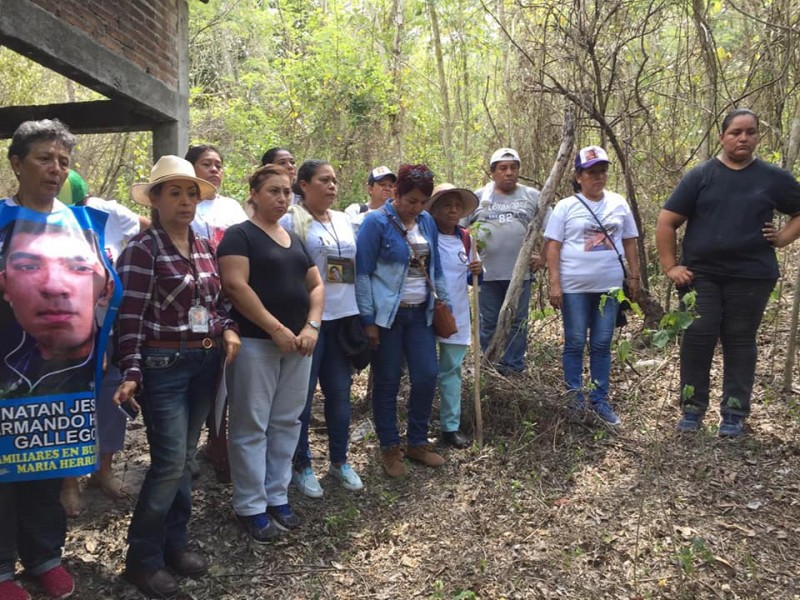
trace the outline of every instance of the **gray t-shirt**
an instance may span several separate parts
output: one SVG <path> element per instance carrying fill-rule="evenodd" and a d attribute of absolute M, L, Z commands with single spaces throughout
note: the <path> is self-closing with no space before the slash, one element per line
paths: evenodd
<path fill-rule="evenodd" d="M 484 198 L 484 187 L 475 192 L 480 201 L 479 206 L 469 219 L 470 223 L 480 223 L 475 232 L 478 241 L 485 270 L 484 281 L 510 280 L 528 225 L 533 219 L 538 208 L 539 190 L 519 184 L 511 194 L 506 195 L 494 190 Z"/>

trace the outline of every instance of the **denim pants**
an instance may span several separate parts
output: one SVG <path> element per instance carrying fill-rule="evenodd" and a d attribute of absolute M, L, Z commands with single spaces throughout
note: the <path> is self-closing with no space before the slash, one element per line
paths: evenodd
<path fill-rule="evenodd" d="M 272 340 L 244 337 L 238 357 L 229 366 L 227 372 L 229 411 L 229 455 L 233 488 L 232 500 L 235 512 L 242 517 L 263 514 L 269 506 L 278 506 L 288 503 L 288 488 L 291 478 L 292 457 L 297 447 L 300 430 L 300 418 L 306 402 L 312 358 L 293 352 L 284 354 Z"/>
<path fill-rule="evenodd" d="M 347 455 L 350 419 L 350 396 L 352 376 L 352 367 L 339 341 L 339 334 L 343 319 L 323 321 L 313 355 L 308 391 L 305 407 L 301 416 L 301 431 L 294 459 L 295 469 L 300 470 L 311 465 L 311 456 L 308 437 L 312 403 L 318 379 L 324 396 L 324 412 L 329 444 L 329 455 L 331 463 L 339 464 L 347 462 Z"/>
<path fill-rule="evenodd" d="M 439 342 L 439 380 L 440 402 L 440 423 L 442 432 L 456 432 L 460 426 L 462 382 L 462 364 L 468 349 L 467 345 L 443 343 Z"/>
<path fill-rule="evenodd" d="M 0 528 L 0 581 L 10 580 L 14 578 L 16 558 L 18 553 L 26 572 L 35 576 L 40 575 L 59 565 L 66 534 L 66 515 L 60 501 L 60 495 L 63 479 L 51 479 L 0 484 L 0 517 L 2 521 Z"/>
<path fill-rule="evenodd" d="M 525 355 L 527 347 L 527 340 L 530 298 L 532 281 L 524 281 L 522 287 L 522 291 L 519 299 L 517 314 L 510 330 L 509 337 L 505 351 L 498 366 L 518 372 L 525 371 Z M 481 349 L 485 352 L 488 347 L 497 325 L 500 311 L 510 284 L 510 280 L 499 280 L 497 281 L 483 281 L 480 285 L 480 337 Z"/>
<path fill-rule="evenodd" d="M 750 412 L 750 403 L 757 357 L 756 336 L 770 294 L 776 283 L 776 279 L 747 279 L 709 276 L 696 273 L 691 287 L 697 292 L 695 306 L 698 316 L 684 333 L 681 345 L 681 392 L 682 404 L 685 411 L 704 413 L 709 405 L 709 373 L 717 340 L 721 342 L 723 357 L 723 378 L 720 413 L 747 416 Z"/>
<path fill-rule="evenodd" d="M 152 571 L 164 568 L 164 555 L 183 550 L 188 544 L 187 527 L 191 512 L 191 477 L 187 462 L 195 452 L 201 428 L 206 419 L 215 396 L 220 366 L 220 351 L 216 348 L 208 350 L 203 349 L 177 350 L 144 348 L 142 352 L 143 375 L 141 405 L 149 446 L 151 463 L 144 480 L 128 532 L 127 568 L 132 571 Z"/>
<path fill-rule="evenodd" d="M 565 339 L 563 355 L 563 369 L 567 390 L 574 393 L 577 401 L 582 402 L 584 398 L 582 378 L 583 372 L 583 356 L 588 334 L 589 342 L 590 385 L 589 400 L 593 406 L 607 401 L 610 374 L 611 356 L 611 346 L 619 305 L 616 299 L 608 297 L 601 311 L 600 306 L 602 293 L 563 293 L 562 312 Z"/>
<path fill-rule="evenodd" d="M 373 373 L 373 384 L 372 403 L 376 430 L 382 449 L 400 444 L 397 420 L 397 396 L 399 391 L 403 354 L 406 359 L 411 386 L 408 404 L 407 442 L 411 447 L 428 443 L 427 434 L 438 371 L 435 336 L 432 326 L 427 324 L 426 308 L 399 308 L 391 329 L 379 328 L 380 335 L 378 348 L 374 351 L 371 366 Z"/>
<path fill-rule="evenodd" d="M 127 424 L 126 417 L 113 402 L 113 397 L 121 381 L 121 374 L 118 368 L 109 363 L 108 367 L 103 377 L 97 396 L 97 405 L 96 412 L 99 453 L 103 455 L 111 454 L 121 451 L 124 447 L 124 442 Z"/>

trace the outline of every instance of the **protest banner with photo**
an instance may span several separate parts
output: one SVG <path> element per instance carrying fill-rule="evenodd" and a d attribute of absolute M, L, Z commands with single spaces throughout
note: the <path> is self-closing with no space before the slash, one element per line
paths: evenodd
<path fill-rule="evenodd" d="M 95 383 L 101 381 L 106 344 L 122 295 L 121 286 L 104 253 L 103 231 L 107 214 L 86 207 L 70 207 L 47 214 L 4 204 L 0 209 L 0 390 L 0 483 L 74 476 L 92 472 L 97 469 L 97 442 L 95 424 Z"/>

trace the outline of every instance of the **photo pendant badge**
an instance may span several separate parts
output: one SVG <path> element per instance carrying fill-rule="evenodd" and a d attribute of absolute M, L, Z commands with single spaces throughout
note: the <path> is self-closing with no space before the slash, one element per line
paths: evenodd
<path fill-rule="evenodd" d="M 207 310 L 204 306 L 194 305 L 189 310 L 188 314 L 190 326 L 193 333 L 209 333 L 209 314 Z"/>

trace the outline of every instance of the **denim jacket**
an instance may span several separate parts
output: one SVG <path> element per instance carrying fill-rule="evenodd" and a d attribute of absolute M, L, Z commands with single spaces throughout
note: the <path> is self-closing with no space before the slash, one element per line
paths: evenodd
<path fill-rule="evenodd" d="M 363 324 L 391 328 L 399 307 L 402 289 L 409 267 L 410 249 L 405 239 L 388 218 L 387 213 L 400 222 L 391 199 L 387 201 L 383 208 L 368 213 L 358 231 L 356 262 L 356 299 Z M 420 232 L 428 242 L 431 256 L 429 275 L 440 300 L 448 302 L 438 246 L 438 231 L 434 219 L 425 211 L 416 218 Z M 428 326 L 432 324 L 434 301 L 433 295 L 429 293 L 427 311 Z"/>

